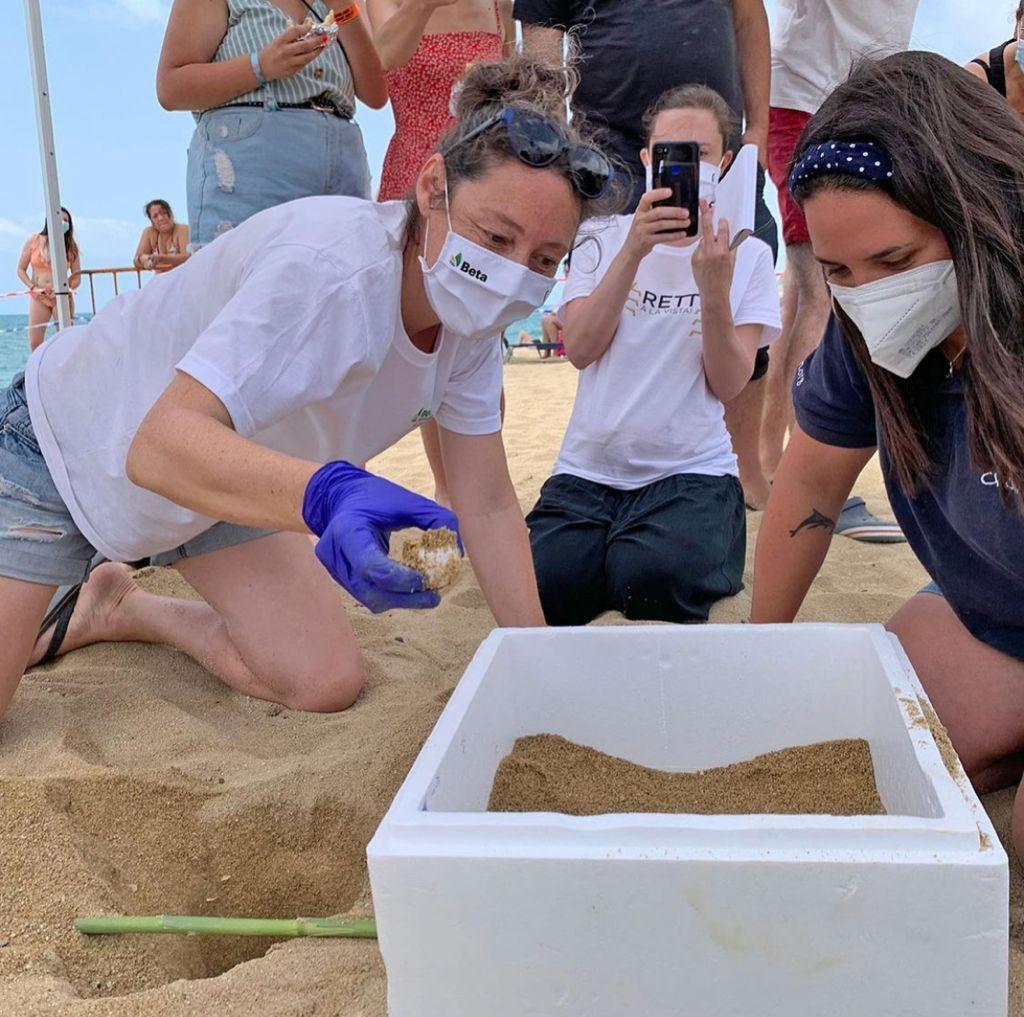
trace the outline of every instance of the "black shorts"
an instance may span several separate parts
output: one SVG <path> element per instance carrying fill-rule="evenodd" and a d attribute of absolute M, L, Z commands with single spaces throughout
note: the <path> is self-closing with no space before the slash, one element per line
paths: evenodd
<path fill-rule="evenodd" d="M 756 354 L 754 368 L 751 378 L 751 382 L 756 381 L 765 376 L 769 368 L 770 358 L 770 352 L 769 347 L 765 346 L 758 349 Z"/>
<path fill-rule="evenodd" d="M 584 625 L 605 611 L 616 610 L 633 619 L 682 623 L 707 621 L 709 609 L 717 600 L 738 593 L 742 587 L 746 542 L 746 520 L 742 488 L 735 476 L 675 475 L 636 490 L 624 491 L 562 473 L 549 479 L 527 521 L 541 601 L 549 625 Z"/>

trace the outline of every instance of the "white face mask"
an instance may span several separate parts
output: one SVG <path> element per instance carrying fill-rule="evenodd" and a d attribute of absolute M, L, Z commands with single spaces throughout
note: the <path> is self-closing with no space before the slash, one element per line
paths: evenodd
<path fill-rule="evenodd" d="M 435 263 L 429 267 L 424 256 L 419 257 L 428 302 L 445 328 L 464 338 L 479 339 L 495 337 L 511 324 L 528 317 L 546 302 L 556 283 L 555 279 L 536 272 L 479 245 L 455 232 L 448 212 L 448 233 Z M 451 208 L 445 180 L 446 209 Z M 423 245 L 426 252 L 427 229 Z"/>
<path fill-rule="evenodd" d="M 931 350 L 937 347 L 961 325 L 961 317 L 954 264 L 950 259 L 926 265 L 853 288 L 828 283 L 834 299 L 862 333 L 872 363 L 902 378 L 908 378 Z"/>
<path fill-rule="evenodd" d="M 713 205 L 715 201 L 717 186 L 720 176 L 720 166 L 711 163 L 701 162 L 700 167 L 700 185 L 699 196 Z M 653 167 L 649 162 L 645 167 L 646 191 L 653 190 Z"/>
<path fill-rule="evenodd" d="M 64 234 L 67 234 L 70 230 L 70 223 L 66 220 L 62 220 L 62 229 Z"/>

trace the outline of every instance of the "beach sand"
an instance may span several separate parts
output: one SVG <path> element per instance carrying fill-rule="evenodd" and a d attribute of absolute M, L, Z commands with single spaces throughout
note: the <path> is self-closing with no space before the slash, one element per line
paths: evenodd
<path fill-rule="evenodd" d="M 494 624 L 468 568 L 435 612 L 374 615 L 354 607 L 351 615 L 368 664 L 369 682 L 357 705 L 339 716 L 305 715 L 229 693 L 186 657 L 165 648 L 131 645 L 89 647 L 27 677 L 0 732 L 0 1014 L 27 1017 L 207 1017 L 384 1017 L 386 979 L 375 943 L 364 941 L 269 941 L 170 937 L 80 937 L 71 927 L 73 917 L 107 912 L 237 914 L 273 917 L 372 912 L 363 850 L 471 655 Z M 567 363 L 541 362 L 522 351 L 506 373 L 508 408 L 506 436 L 513 479 L 527 509 L 548 475 L 571 408 L 576 374 Z M 873 547 L 838 538 L 802 612 L 802 620 L 883 621 L 927 580 L 907 547 Z M 432 493 L 418 436 L 413 435 L 371 465 L 379 472 L 426 494 Z M 1015 861 L 1011 910 L 1012 1013 L 1024 1014 L 1024 877 Z M 857 488 L 874 511 L 888 511 L 877 469 L 871 467 Z M 151 590 L 189 595 L 171 571 L 151 570 L 142 579 Z M 1013 794 L 1003 793 L 985 801 L 1003 837 L 1007 836 Z M 715 609 L 714 621 L 740 621 L 750 605 L 745 594 Z M 758 521 L 751 515 L 750 553 Z"/>
<path fill-rule="evenodd" d="M 487 807 L 491 812 L 549 812 L 577 816 L 596 816 L 620 813 L 719 815 L 812 815 L 859 816 L 887 814 L 877 789 L 869 743 L 863 739 L 840 740 L 784 749 L 704 771 L 670 772 L 640 765 L 550 733 L 521 737 L 498 766 Z"/>

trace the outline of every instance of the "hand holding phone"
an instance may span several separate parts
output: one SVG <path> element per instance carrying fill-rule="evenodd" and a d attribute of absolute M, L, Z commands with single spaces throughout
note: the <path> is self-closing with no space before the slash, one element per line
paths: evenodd
<path fill-rule="evenodd" d="M 656 142 L 652 147 L 652 176 L 654 189 L 669 189 L 669 196 L 655 203 L 659 207 L 674 207 L 686 210 L 688 214 L 688 225 L 685 230 L 685 237 L 695 237 L 698 233 L 698 221 L 700 194 L 700 146 L 694 141 Z"/>
<path fill-rule="evenodd" d="M 689 214 L 687 210 L 664 202 L 672 195 L 670 189 L 655 189 L 645 193 L 641 198 L 631 224 L 626 244 L 631 255 L 638 261 L 644 257 L 658 244 L 684 239 L 688 236 L 687 230 L 690 226 Z"/>

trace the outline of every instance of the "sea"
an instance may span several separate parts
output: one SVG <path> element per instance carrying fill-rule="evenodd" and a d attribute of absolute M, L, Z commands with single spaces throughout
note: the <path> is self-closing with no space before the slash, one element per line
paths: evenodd
<path fill-rule="evenodd" d="M 22 370 L 29 355 L 28 322 L 28 315 L 0 315 L 0 386 L 6 386 L 15 374 Z M 55 326 L 51 326 L 47 334 L 52 334 Z"/>
<path fill-rule="evenodd" d="M 23 370 L 29 354 L 28 323 L 28 315 L 0 315 L 0 386 L 6 386 L 19 371 Z M 542 311 L 538 311 L 523 321 L 516 323 L 506 330 L 510 340 L 514 341 L 522 330 L 538 340 L 541 336 Z M 47 332 L 47 339 L 56 333 L 55 326 L 51 325 Z M 85 315 L 75 319 L 80 322 L 88 320 L 89 316 Z"/>

